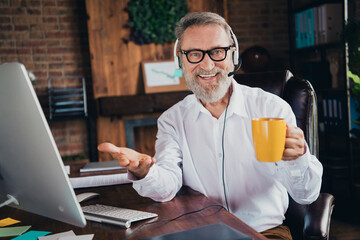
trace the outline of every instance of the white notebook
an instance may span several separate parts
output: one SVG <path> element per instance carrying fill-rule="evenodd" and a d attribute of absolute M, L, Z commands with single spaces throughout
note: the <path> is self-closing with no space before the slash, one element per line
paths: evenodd
<path fill-rule="evenodd" d="M 74 189 L 79 188 L 95 187 L 104 186 L 108 186 L 113 185 L 130 183 L 131 182 L 128 178 L 128 174 L 126 173 L 119 173 L 117 174 L 96 175 L 95 176 L 75 177 L 69 178 L 71 184 Z"/>

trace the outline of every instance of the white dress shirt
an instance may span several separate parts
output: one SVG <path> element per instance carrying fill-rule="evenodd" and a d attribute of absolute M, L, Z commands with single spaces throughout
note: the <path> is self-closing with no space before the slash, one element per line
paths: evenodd
<path fill-rule="evenodd" d="M 241 85 L 232 80 L 233 90 L 226 116 L 224 138 L 224 143 L 222 140 L 225 110 L 218 120 L 198 101 L 194 95 L 190 95 L 163 113 L 158 120 L 158 128 L 155 158 L 157 162 L 153 165 L 145 178 L 136 181 L 129 173 L 129 178 L 133 180 L 133 187 L 140 195 L 152 198 L 157 201 L 170 201 L 182 186 L 186 185 L 225 206 L 226 206 L 224 190 L 225 185 L 229 211 L 256 230 L 260 232 L 282 224 L 289 200 L 288 192 L 296 202 L 304 204 L 309 203 L 317 199 L 321 187 L 322 165 L 316 158 L 307 151 L 304 155 L 295 161 L 282 161 L 275 163 L 269 163 L 259 162 L 256 157 L 252 140 L 251 119 L 262 117 L 276 117 L 285 118 L 288 124 L 296 126 L 296 120 L 290 106 L 281 98 L 257 88 L 252 88 Z M 223 186 L 222 173 L 223 159 L 225 168 L 224 175 L 225 182 Z M 223 155 L 222 144 L 224 144 L 224 156 Z"/>

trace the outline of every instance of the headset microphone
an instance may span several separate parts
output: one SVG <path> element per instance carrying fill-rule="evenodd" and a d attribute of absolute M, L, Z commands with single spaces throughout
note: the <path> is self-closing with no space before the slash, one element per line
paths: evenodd
<path fill-rule="evenodd" d="M 234 71 L 230 72 L 229 71 L 228 77 L 230 77 L 234 75 L 236 71 L 238 71 L 240 68 L 242 63 L 242 59 L 240 58 L 238 58 L 238 65 L 235 66 Z"/>

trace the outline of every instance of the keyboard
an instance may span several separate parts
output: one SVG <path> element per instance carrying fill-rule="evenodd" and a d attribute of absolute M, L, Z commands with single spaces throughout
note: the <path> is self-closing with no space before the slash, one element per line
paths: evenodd
<path fill-rule="evenodd" d="M 111 224 L 119 226 L 126 228 L 130 227 L 132 222 L 153 218 L 159 216 L 155 213 L 141 211 L 110 206 L 98 204 L 94 205 L 83 206 L 82 209 L 87 220 L 105 223 Z"/>

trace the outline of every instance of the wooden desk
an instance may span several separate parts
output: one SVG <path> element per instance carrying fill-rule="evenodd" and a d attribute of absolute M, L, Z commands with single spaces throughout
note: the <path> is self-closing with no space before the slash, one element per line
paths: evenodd
<path fill-rule="evenodd" d="M 170 219 L 178 216 L 184 213 L 200 209 L 215 203 L 203 195 L 188 188 L 184 187 L 172 201 L 161 203 L 139 196 L 130 184 L 120 185 L 76 190 L 76 193 L 87 192 L 96 192 L 101 194 L 100 197 L 82 203 L 82 205 L 88 205 L 97 203 L 152 212 L 156 213 L 160 216 L 156 219 Z M 171 222 L 161 222 L 145 226 L 137 232 L 132 235 L 129 239 L 139 239 L 184 230 L 215 223 L 222 222 L 252 237 L 257 240 L 267 240 L 263 236 L 221 207 L 215 206 L 206 209 L 200 212 L 188 215 Z M 22 222 L 13 226 L 19 226 L 32 225 L 31 230 L 48 231 L 56 233 L 72 230 L 78 235 L 95 233 L 94 239 L 104 240 L 111 239 L 122 239 L 144 223 L 153 220 L 142 221 L 132 224 L 131 228 L 126 229 L 111 225 L 88 221 L 87 226 L 83 228 L 77 227 L 10 207 L 4 207 L 0 209 L 0 219 L 10 217 L 21 221 Z"/>

